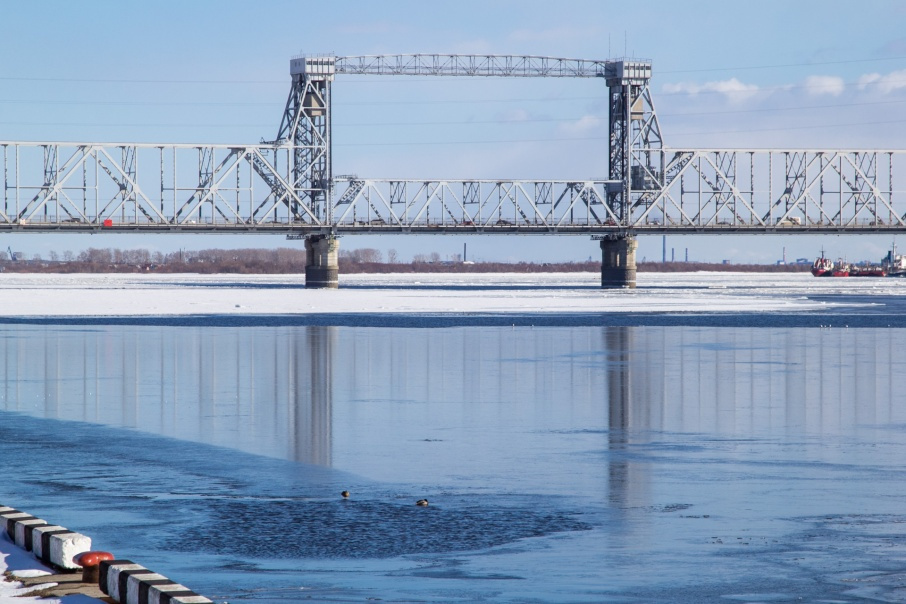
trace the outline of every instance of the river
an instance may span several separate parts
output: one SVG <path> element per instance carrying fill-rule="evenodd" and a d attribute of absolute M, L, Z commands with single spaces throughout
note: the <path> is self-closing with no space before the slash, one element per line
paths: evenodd
<path fill-rule="evenodd" d="M 781 327 L 752 315 L 744 327 L 700 325 L 701 320 L 641 321 L 637 325 L 556 324 L 471 325 L 409 326 L 262 324 L 53 322 L 4 325 L 0 354 L 0 455 L 4 470 L 4 503 L 93 536 L 95 546 L 139 562 L 219 601 L 526 601 L 549 602 L 855 601 L 865 597 L 896 598 L 905 567 L 906 445 L 906 341 L 902 327 Z"/>

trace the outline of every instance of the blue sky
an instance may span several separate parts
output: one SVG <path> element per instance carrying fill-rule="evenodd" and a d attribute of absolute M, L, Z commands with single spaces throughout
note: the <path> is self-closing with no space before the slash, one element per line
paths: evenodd
<path fill-rule="evenodd" d="M 195 0 L 179 2 L 0 2 L 0 57 L 0 140 L 31 140 L 239 143 L 274 137 L 289 87 L 288 59 L 295 54 L 468 53 L 523 54 L 602 59 L 626 54 L 653 60 L 653 90 L 666 144 L 675 147 L 904 148 L 906 137 L 906 3 L 889 0 L 854 2 L 772 1 L 738 2 L 466 1 L 451 3 L 407 2 L 244 2 Z M 601 80 L 529 80 L 340 76 L 334 84 L 334 171 L 374 177 L 521 178 L 589 178 L 606 174 L 606 90 Z M 472 259 L 555 261 L 598 257 L 597 245 L 585 237 L 349 237 L 340 242 L 343 247 L 396 248 L 403 260 L 419 252 L 459 253 L 467 240 Z M 830 255 L 878 259 L 890 245 L 889 237 L 673 236 L 667 242 L 680 259 L 688 247 L 691 259 L 772 262 L 787 248 L 787 258 L 812 257 L 824 246 Z M 161 250 L 295 245 L 275 236 L 4 235 L 0 244 L 29 254 L 110 246 Z M 638 254 L 660 259 L 661 237 L 642 237 Z"/>

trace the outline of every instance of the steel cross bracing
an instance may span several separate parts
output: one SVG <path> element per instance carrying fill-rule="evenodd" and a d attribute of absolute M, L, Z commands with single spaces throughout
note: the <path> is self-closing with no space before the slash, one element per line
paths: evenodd
<path fill-rule="evenodd" d="M 894 171 L 906 172 L 906 151 L 850 150 L 676 150 L 659 148 L 657 164 L 666 166 L 662 183 L 650 178 L 639 190 L 628 188 L 633 201 L 623 216 L 607 201 L 609 193 L 624 183 L 609 181 L 434 181 L 370 180 L 346 177 L 344 193 L 334 202 L 336 228 L 378 232 L 433 231 L 618 234 L 628 231 L 639 233 L 802 232 L 906 232 L 906 191 L 894 189 Z"/>
<path fill-rule="evenodd" d="M 387 55 L 336 57 L 336 74 L 394 75 L 461 76 L 534 77 L 603 77 L 607 68 L 613 61 L 588 60 L 535 56 L 468 55 L 412 54 L 408 55 Z"/>
<path fill-rule="evenodd" d="M 299 234 L 372 232 L 391 233 L 583 233 L 617 236 L 646 233 L 795 232 L 906 232 L 906 191 L 895 189 L 894 172 L 906 169 L 906 150 L 676 150 L 664 146 L 650 88 L 651 62 L 632 59 L 597 61 L 528 56 L 412 55 L 337 57 L 327 55 L 291 59 L 292 84 L 276 139 L 256 145 L 198 145 L 1 142 L 3 171 L 0 230 L 284 231 Z M 336 74 L 369 74 L 517 77 L 602 77 L 607 84 L 610 122 L 608 180 L 388 180 L 333 175 L 331 159 L 331 87 Z"/>
<path fill-rule="evenodd" d="M 29 143 L 0 141 L 3 166 L 3 183 L 0 201 L 0 230 L 46 230 L 89 231 L 97 230 L 192 231 L 287 231 L 299 225 L 309 228 L 327 228 L 311 207 L 311 200 L 301 196 L 293 184 L 296 177 L 292 169 L 293 148 L 268 145 L 175 145 L 116 143 Z"/>
<path fill-rule="evenodd" d="M 87 231 L 94 230 L 292 232 L 356 231 L 438 232 L 450 229 L 509 233 L 527 225 L 537 231 L 569 231 L 572 225 L 616 224 L 604 205 L 605 182 L 507 181 L 433 181 L 413 184 L 405 181 L 367 181 L 343 177 L 336 179 L 347 187 L 331 204 L 335 219 L 329 224 L 318 218 L 315 207 L 291 185 L 295 177 L 292 146 L 171 145 L 116 143 L 29 143 L 0 141 L 3 166 L 3 184 L 0 202 L 0 230 Z"/>
<path fill-rule="evenodd" d="M 621 219 L 607 202 L 608 192 L 623 183 L 590 181 L 391 180 L 336 177 L 331 223 L 325 223 L 292 186 L 291 147 L 249 146 L 1 142 L 3 171 L 0 230 L 115 230 L 307 232 L 422 232 L 613 233 L 627 228 L 639 233 L 684 232 L 906 231 L 906 192 L 894 188 L 894 171 L 906 169 L 906 151 L 726 150 L 658 150 L 666 167 L 665 182 L 636 193 L 629 215 Z"/>

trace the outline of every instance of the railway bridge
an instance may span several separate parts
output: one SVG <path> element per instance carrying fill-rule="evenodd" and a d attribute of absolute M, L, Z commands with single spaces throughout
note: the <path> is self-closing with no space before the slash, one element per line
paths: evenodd
<path fill-rule="evenodd" d="M 370 56 L 301 56 L 290 59 L 291 86 L 275 139 L 257 144 L 236 145 L 2 141 L 3 181 L 0 232 L 190 232 L 285 233 L 288 238 L 304 239 L 307 251 L 306 286 L 335 288 L 338 284 L 338 236 L 345 234 L 584 234 L 600 240 L 602 255 L 602 287 L 635 287 L 637 235 L 693 233 L 906 233 L 906 206 L 902 189 L 894 202 L 894 171 L 904 169 L 906 150 L 848 149 L 678 149 L 665 146 L 650 87 L 652 62 L 638 59 L 591 60 L 528 56 L 414 54 Z M 336 77 L 346 74 L 427 77 L 601 78 L 606 83 L 609 112 L 608 174 L 607 180 L 394 180 L 333 174 L 331 88 Z"/>

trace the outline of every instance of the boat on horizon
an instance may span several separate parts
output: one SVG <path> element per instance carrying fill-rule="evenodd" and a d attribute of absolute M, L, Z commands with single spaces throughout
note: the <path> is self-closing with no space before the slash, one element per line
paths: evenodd
<path fill-rule="evenodd" d="M 896 244 L 894 243 L 891 250 L 888 253 L 882 260 L 882 267 L 884 267 L 889 277 L 906 277 L 906 256 L 897 254 Z"/>
<path fill-rule="evenodd" d="M 817 277 L 845 277 L 850 276 L 850 266 L 840 259 L 835 263 L 826 257 L 823 248 L 820 257 L 816 259 L 811 268 L 811 273 Z"/>
<path fill-rule="evenodd" d="M 812 275 L 818 277 L 906 277 L 906 255 L 896 254 L 896 245 L 894 244 L 886 256 L 882 259 L 880 264 L 863 263 L 851 264 L 846 263 L 843 259 L 838 259 L 835 263 L 826 257 L 823 248 L 821 252 L 821 256 L 816 259 L 811 268 Z"/>

